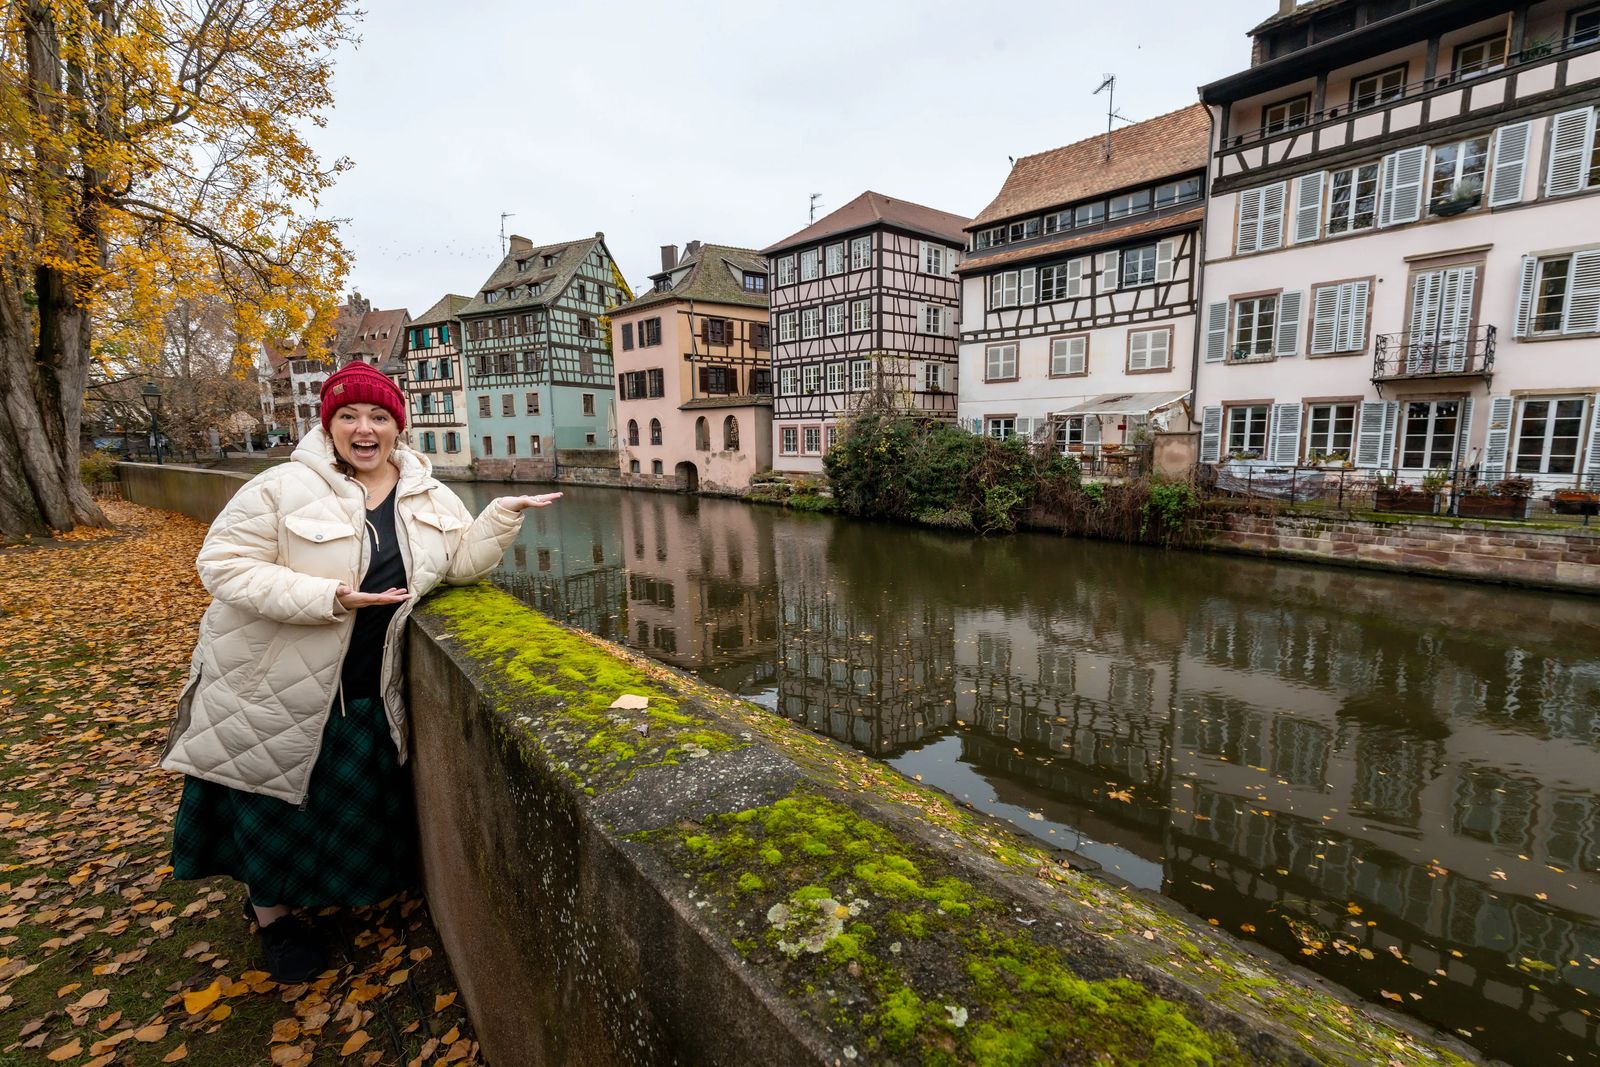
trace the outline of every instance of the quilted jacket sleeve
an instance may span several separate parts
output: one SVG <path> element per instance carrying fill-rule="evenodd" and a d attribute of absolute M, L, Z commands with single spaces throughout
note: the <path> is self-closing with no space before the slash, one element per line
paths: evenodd
<path fill-rule="evenodd" d="M 451 555 L 450 568 L 443 578 L 447 583 L 457 585 L 469 584 L 478 580 L 494 569 L 521 528 L 522 514 L 511 512 L 492 500 L 474 520 L 462 502 L 452 493 L 446 493 L 447 505 L 455 515 L 465 523 L 459 544 Z"/>
<path fill-rule="evenodd" d="M 278 498 L 271 481 L 259 478 L 238 491 L 210 527 L 196 562 L 201 583 L 216 600 L 279 622 L 303 625 L 334 622 L 345 614 L 336 601 L 337 580 L 301 574 L 278 563 Z"/>

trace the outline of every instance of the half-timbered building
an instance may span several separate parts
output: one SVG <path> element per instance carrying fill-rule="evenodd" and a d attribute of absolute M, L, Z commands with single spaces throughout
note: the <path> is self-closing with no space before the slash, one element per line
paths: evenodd
<path fill-rule="evenodd" d="M 612 312 L 612 340 L 617 378 L 618 455 L 623 485 L 744 494 L 756 472 L 772 466 L 770 327 L 768 321 L 768 262 L 754 251 L 693 241 L 680 256 L 676 245 L 662 246 L 662 270 L 651 277 L 651 289 Z"/>
<path fill-rule="evenodd" d="M 1199 278 L 1200 240 L 1209 131 L 1206 110 L 1199 104 L 1097 137 L 1017 160 L 999 194 L 968 227 L 972 245 L 961 268 L 962 306 L 960 418 L 964 427 L 999 438 L 1020 435 L 1086 454 L 1137 439 L 1148 426 L 1187 430 Z"/>
<path fill-rule="evenodd" d="M 942 418 L 955 418 L 958 292 L 955 274 L 965 242 L 966 218 L 869 191 L 763 251 L 772 265 L 770 303 L 774 397 L 774 469 L 789 472 L 818 472 L 839 425 L 869 395 L 885 398 L 899 410 Z"/>
<path fill-rule="evenodd" d="M 1286 0 L 1278 13 L 1254 29 L 1252 66 L 1201 89 L 1215 119 L 1207 229 L 1203 355 L 1195 384 L 1203 415 L 1202 458 L 1206 462 L 1343 464 L 1396 469 L 1402 480 L 1451 471 L 1458 487 L 1522 475 L 1545 491 L 1600 477 L 1600 154 L 1595 129 L 1600 93 L 1600 7 L 1591 0 L 1322 0 L 1301 6 Z"/>
<path fill-rule="evenodd" d="M 437 473 L 464 473 L 470 465 L 471 454 L 466 445 L 467 430 L 465 397 L 460 352 L 460 324 L 456 315 L 472 298 L 448 293 L 408 326 L 406 388 L 409 409 L 406 435 L 414 448 L 428 456 Z"/>
<path fill-rule="evenodd" d="M 456 313 L 461 323 L 469 446 L 477 472 L 492 478 L 552 478 L 560 450 L 609 450 L 614 448 L 612 364 L 607 310 L 633 298 L 600 233 L 591 238 L 539 246 L 523 236 L 511 236 L 507 255 L 474 297 Z"/>

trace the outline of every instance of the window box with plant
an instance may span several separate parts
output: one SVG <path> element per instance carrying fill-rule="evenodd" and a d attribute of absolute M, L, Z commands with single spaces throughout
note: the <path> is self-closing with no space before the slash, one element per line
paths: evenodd
<path fill-rule="evenodd" d="M 1457 500 L 1457 514 L 1462 517 L 1510 519 L 1523 519 L 1528 517 L 1533 487 L 1532 480 L 1513 476 L 1492 484 L 1479 484 L 1460 495 Z"/>
<path fill-rule="evenodd" d="M 1339 469 L 1352 467 L 1352 463 L 1347 452 L 1343 451 L 1322 452 L 1313 450 L 1308 457 L 1308 466 Z"/>
<path fill-rule="evenodd" d="M 1458 181 L 1452 185 L 1446 195 L 1434 201 L 1430 210 L 1433 215 L 1441 217 L 1450 217 L 1459 215 L 1477 206 L 1482 200 L 1482 182 L 1474 177 Z"/>
<path fill-rule="evenodd" d="M 1553 511 L 1558 514 L 1600 516 L 1600 491 L 1576 489 L 1554 491 L 1550 499 Z"/>
<path fill-rule="evenodd" d="M 1423 476 L 1420 485 L 1402 483 L 1393 475 L 1379 476 L 1379 484 L 1374 493 L 1374 511 L 1387 512 L 1413 514 L 1437 514 L 1439 509 L 1439 496 L 1448 484 L 1448 474 L 1441 469 L 1434 469 Z"/>

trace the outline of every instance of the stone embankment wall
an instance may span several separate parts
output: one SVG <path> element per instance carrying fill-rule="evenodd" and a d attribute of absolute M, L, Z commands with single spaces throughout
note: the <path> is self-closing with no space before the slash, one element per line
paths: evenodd
<path fill-rule="evenodd" d="M 559 450 L 554 457 L 528 458 L 476 458 L 469 470 L 447 476 L 452 481 L 521 482 L 618 486 L 623 484 L 615 450 L 580 449 L 576 450 Z"/>
<path fill-rule="evenodd" d="M 1254 514 L 1242 511 L 1211 511 L 1196 526 L 1204 547 L 1306 561 L 1340 564 L 1592 593 L 1600 592 L 1600 527 L 1518 525 L 1408 517 L 1393 521 L 1286 514 Z"/>
<path fill-rule="evenodd" d="M 504 593 L 483 587 L 450 590 L 425 602 L 409 635 L 413 754 L 428 901 L 488 1060 L 498 1064 L 749 1064 L 1131 1062 L 1246 1064 L 1368 1063 L 1376 1049 L 1390 1062 L 1459 1063 L 1460 1048 L 1413 1032 L 1387 1011 L 1341 998 L 1281 959 L 1264 957 L 1159 901 L 1075 869 L 1077 861 L 1021 838 L 879 764 L 719 690 L 544 619 Z"/>
<path fill-rule="evenodd" d="M 237 472 L 216 471 L 195 467 L 122 462 L 117 465 L 125 499 L 141 505 L 176 512 L 209 524 L 240 488 L 250 480 L 251 475 Z"/>

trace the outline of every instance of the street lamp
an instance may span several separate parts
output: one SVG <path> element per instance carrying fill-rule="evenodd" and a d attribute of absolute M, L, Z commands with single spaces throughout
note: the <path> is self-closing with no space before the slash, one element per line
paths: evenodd
<path fill-rule="evenodd" d="M 158 464 L 163 463 L 159 425 L 159 413 L 163 397 L 159 389 L 154 382 L 146 382 L 141 391 L 141 397 L 151 417 L 150 441 Z"/>

